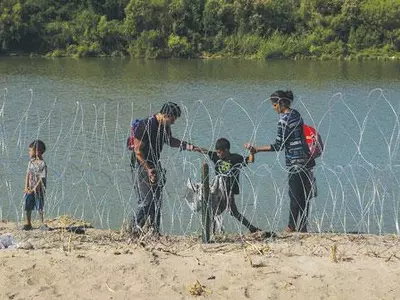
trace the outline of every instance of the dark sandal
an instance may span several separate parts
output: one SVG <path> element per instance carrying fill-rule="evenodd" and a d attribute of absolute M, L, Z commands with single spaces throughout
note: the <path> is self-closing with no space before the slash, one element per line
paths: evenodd
<path fill-rule="evenodd" d="M 29 231 L 27 230 L 32 230 L 32 225 L 28 224 L 25 224 L 22 229 L 22 230 Z"/>

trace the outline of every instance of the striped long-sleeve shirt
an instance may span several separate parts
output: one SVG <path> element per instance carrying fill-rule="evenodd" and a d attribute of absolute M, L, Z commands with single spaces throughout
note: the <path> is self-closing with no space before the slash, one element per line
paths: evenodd
<path fill-rule="evenodd" d="M 304 137 L 303 130 L 303 120 L 299 112 L 292 108 L 289 112 L 280 114 L 279 117 L 277 137 L 275 143 L 271 145 L 271 151 L 280 151 L 285 149 L 286 166 L 289 168 L 295 166 L 310 168 L 315 167 L 315 161 L 309 157 L 309 150 Z"/>

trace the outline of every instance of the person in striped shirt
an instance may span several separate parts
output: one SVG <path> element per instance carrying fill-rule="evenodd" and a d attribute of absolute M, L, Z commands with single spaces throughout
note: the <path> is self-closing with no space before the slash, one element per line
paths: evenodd
<path fill-rule="evenodd" d="M 291 107 L 293 100 L 293 95 L 292 91 L 286 91 L 278 90 L 270 96 L 271 103 L 275 111 L 279 114 L 278 129 L 276 140 L 273 144 L 255 147 L 248 143 L 244 146 L 253 153 L 268 151 L 280 151 L 285 150 L 285 156 L 286 166 L 288 170 L 288 178 L 290 205 L 289 221 L 286 231 L 291 232 L 297 231 L 302 232 L 307 232 L 307 222 L 309 206 L 308 203 L 312 196 L 312 190 L 313 178 L 312 169 L 315 165 L 315 160 L 310 157 L 309 149 L 303 133 L 303 120 L 299 112 Z"/>

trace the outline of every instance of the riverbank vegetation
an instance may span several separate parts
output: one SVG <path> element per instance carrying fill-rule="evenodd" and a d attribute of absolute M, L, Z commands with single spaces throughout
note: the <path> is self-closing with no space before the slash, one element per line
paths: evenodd
<path fill-rule="evenodd" d="M 400 0 L 394 0 L 83 0 L 1 0 L 0 5 L 0 55 L 19 54 L 37 54 L 57 57 L 62 56 L 128 56 L 153 59 L 159 58 L 238 57 L 262 59 L 282 58 L 301 59 L 307 58 L 326 59 L 351 59 L 400 58 Z"/>

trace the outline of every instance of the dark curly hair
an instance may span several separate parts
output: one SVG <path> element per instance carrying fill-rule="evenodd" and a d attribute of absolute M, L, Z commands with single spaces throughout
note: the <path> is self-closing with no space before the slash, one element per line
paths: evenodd
<path fill-rule="evenodd" d="M 178 104 L 177 104 L 173 102 L 166 102 L 162 107 L 160 111 L 160 113 L 168 116 L 177 118 L 181 116 L 181 110 Z"/>
<path fill-rule="evenodd" d="M 290 108 L 294 98 L 293 95 L 292 91 L 288 90 L 286 91 L 280 90 L 278 90 L 271 94 L 270 99 L 272 102 L 273 103 L 277 103 L 281 106 L 288 108 Z"/>

